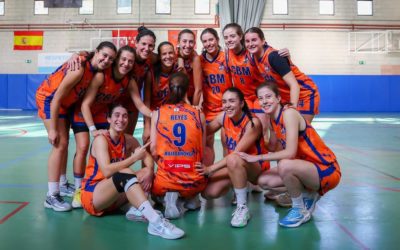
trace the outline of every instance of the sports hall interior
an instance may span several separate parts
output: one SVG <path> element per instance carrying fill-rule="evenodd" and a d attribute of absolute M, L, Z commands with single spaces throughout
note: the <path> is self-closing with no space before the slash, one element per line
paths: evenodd
<path fill-rule="evenodd" d="M 24 0 L 0 0 L 0 245 L 0 249 L 111 249 L 120 248 L 143 249 L 398 249 L 400 221 L 399 199 L 400 183 L 400 0 L 266 0 L 262 1 L 242 0 L 125 0 L 83 0 L 83 8 L 44 8 L 44 1 Z M 173 222 L 187 232 L 182 240 L 169 241 L 146 234 L 146 223 L 127 221 L 123 214 L 94 218 L 80 208 L 67 213 L 58 213 L 43 207 L 43 200 L 47 185 L 47 158 L 51 148 L 41 119 L 37 117 L 35 98 L 36 89 L 47 75 L 74 52 L 93 50 L 100 41 L 129 42 L 131 38 L 123 37 L 124 32 L 137 30 L 143 24 L 157 35 L 156 47 L 160 42 L 175 38 L 178 31 L 186 28 L 197 32 L 196 49 L 199 54 L 203 47 L 198 35 L 207 27 L 215 28 L 221 37 L 220 46 L 224 48 L 221 29 L 228 21 L 221 15 L 247 15 L 248 19 L 258 7 L 261 28 L 269 45 L 278 48 L 288 48 L 293 62 L 316 82 L 321 95 L 320 114 L 313 120 L 313 126 L 336 155 L 342 170 L 342 178 L 338 187 L 325 195 L 318 203 L 312 219 L 301 227 L 291 229 L 279 227 L 278 221 L 288 210 L 264 199 L 261 193 L 249 193 L 249 205 L 252 216 L 247 228 L 231 228 L 229 222 L 233 208 L 230 203 L 232 194 L 209 202 L 204 210 L 187 212 L 184 217 Z M 38 50 L 19 50 L 15 48 L 15 33 L 24 31 L 41 31 L 42 47 Z M 75 144 L 71 130 L 67 176 L 72 179 L 72 161 Z M 215 136 L 216 159 L 222 158 L 222 148 L 219 135 Z M 143 126 L 141 117 L 133 135 L 141 141 Z M 139 163 L 132 168 L 140 168 Z"/>

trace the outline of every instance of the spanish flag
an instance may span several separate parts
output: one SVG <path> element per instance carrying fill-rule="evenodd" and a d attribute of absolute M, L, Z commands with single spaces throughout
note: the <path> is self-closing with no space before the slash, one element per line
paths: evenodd
<path fill-rule="evenodd" d="M 43 31 L 14 31 L 14 50 L 42 50 L 43 40 Z"/>

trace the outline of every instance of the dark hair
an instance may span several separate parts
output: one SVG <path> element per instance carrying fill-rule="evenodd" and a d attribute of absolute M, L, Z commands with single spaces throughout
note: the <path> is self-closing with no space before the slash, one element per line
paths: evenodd
<path fill-rule="evenodd" d="M 242 36 L 241 43 L 244 47 L 244 34 L 242 28 L 239 24 L 235 23 L 230 23 L 226 25 L 225 26 L 223 29 L 223 33 L 226 29 L 231 28 L 235 29 L 236 33 L 240 36 Z"/>
<path fill-rule="evenodd" d="M 123 104 L 118 102 L 115 102 L 110 104 L 109 103 L 108 108 L 107 117 L 109 118 L 111 117 L 113 113 L 116 108 L 121 107 L 125 109 L 126 111 L 127 109 Z"/>
<path fill-rule="evenodd" d="M 140 26 L 138 29 L 138 35 L 136 37 L 136 42 L 139 42 L 142 37 L 147 36 L 151 36 L 154 40 L 155 41 L 156 41 L 156 37 L 153 31 L 152 31 L 148 29 L 144 26 Z"/>
<path fill-rule="evenodd" d="M 169 80 L 169 90 L 170 92 L 168 101 L 165 103 L 172 104 L 176 104 L 182 102 L 188 89 L 189 83 L 189 79 L 187 75 L 185 73 L 181 72 L 177 72 L 172 75 Z"/>
<path fill-rule="evenodd" d="M 174 51 L 174 46 L 171 42 L 167 41 L 164 41 L 160 43 L 157 48 L 158 56 L 159 58 L 154 66 L 154 70 L 153 70 L 156 84 L 157 83 L 159 83 L 160 76 L 162 72 L 161 71 L 161 49 L 162 47 L 167 45 L 171 46 Z M 174 52 L 175 54 L 175 51 Z"/>
<path fill-rule="evenodd" d="M 248 29 L 245 33 L 245 34 L 250 33 L 256 33 L 259 37 L 261 40 L 265 40 L 265 37 L 263 32 L 260 28 L 256 27 L 252 27 Z"/>
<path fill-rule="evenodd" d="M 264 82 L 258 86 L 257 87 L 255 91 L 256 96 L 258 96 L 258 91 L 263 88 L 265 87 L 272 91 L 275 95 L 276 97 L 280 96 L 280 93 L 277 84 L 273 81 L 266 81 Z M 284 105 L 292 105 L 292 103 L 290 102 L 284 102 L 283 104 L 281 100 L 281 104 Z"/>
<path fill-rule="evenodd" d="M 122 47 L 118 50 L 116 57 L 116 58 L 113 63 L 113 66 L 115 66 L 118 62 L 121 55 L 123 51 L 127 51 L 131 53 L 136 57 L 136 53 L 135 49 L 134 49 L 130 46 L 128 45 L 126 45 Z"/>
<path fill-rule="evenodd" d="M 112 49 L 115 53 L 117 53 L 117 49 L 115 45 L 111 42 L 107 41 L 105 41 L 101 42 L 96 48 L 96 51 L 99 51 L 103 49 L 104 48 L 108 48 Z M 86 56 L 86 60 L 88 61 L 92 59 L 95 53 L 96 52 L 91 52 Z"/>
<path fill-rule="evenodd" d="M 180 40 L 182 35 L 185 34 L 192 34 L 195 39 L 195 35 L 193 31 L 189 29 L 184 29 L 180 31 L 178 35 L 178 43 Z"/>
<path fill-rule="evenodd" d="M 242 110 L 248 117 L 252 125 L 253 128 L 254 126 L 254 124 L 252 120 L 252 115 L 244 98 L 244 96 L 243 92 L 239 89 L 235 87 L 230 87 L 224 91 L 224 95 L 227 92 L 237 93 L 236 94 L 241 102 L 245 103 L 244 104 L 242 108 Z"/>

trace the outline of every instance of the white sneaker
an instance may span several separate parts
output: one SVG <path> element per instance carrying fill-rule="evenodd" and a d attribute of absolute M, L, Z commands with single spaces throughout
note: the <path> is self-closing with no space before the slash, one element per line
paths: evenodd
<path fill-rule="evenodd" d="M 177 227 L 166 219 L 160 217 L 160 221 L 159 219 L 158 222 L 154 223 L 149 223 L 148 228 L 148 232 L 149 234 L 159 236 L 166 239 L 178 239 L 184 236 L 184 231 Z"/>
<path fill-rule="evenodd" d="M 181 213 L 178 207 L 178 204 L 177 204 L 179 193 L 177 192 L 166 192 L 164 199 L 165 203 L 165 213 L 164 211 L 165 218 L 170 219 L 176 219 L 180 217 L 181 215 Z"/>
<path fill-rule="evenodd" d="M 250 219 L 250 214 L 248 209 L 246 205 L 238 205 L 232 215 L 231 225 L 234 227 L 245 227 Z"/>
<path fill-rule="evenodd" d="M 196 210 L 201 207 L 201 204 L 199 199 L 199 195 L 196 195 L 196 196 L 190 199 L 185 200 L 184 205 L 184 207 L 188 209 L 189 210 Z"/>
<path fill-rule="evenodd" d="M 62 198 L 59 193 L 55 193 L 55 194 L 46 196 L 46 200 L 44 202 L 44 207 L 53 209 L 53 210 L 58 212 L 71 211 L 72 209 L 71 205 Z"/>
<path fill-rule="evenodd" d="M 143 222 L 147 222 L 147 220 L 141 212 L 136 208 L 132 206 L 131 206 L 129 210 L 127 211 L 126 215 L 126 219 L 132 221 Z"/>

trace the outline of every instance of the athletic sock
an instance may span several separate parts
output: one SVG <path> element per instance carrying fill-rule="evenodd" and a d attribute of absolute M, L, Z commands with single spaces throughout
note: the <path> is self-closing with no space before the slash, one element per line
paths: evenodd
<path fill-rule="evenodd" d="M 234 191 L 236 195 L 237 205 L 245 205 L 247 201 L 246 202 L 247 198 L 247 189 L 248 189 L 246 186 L 245 188 L 241 188 L 241 189 L 234 188 Z"/>
<path fill-rule="evenodd" d="M 81 188 L 82 182 L 82 177 L 74 177 L 74 183 L 75 189 Z"/>
<path fill-rule="evenodd" d="M 150 223 L 155 224 L 153 223 L 157 223 L 160 218 L 160 215 L 157 213 L 156 212 L 147 199 L 146 201 L 141 204 L 138 209 Z"/>
<path fill-rule="evenodd" d="M 291 197 L 292 203 L 292 207 L 295 208 L 300 208 L 304 209 L 305 208 L 303 200 L 303 195 L 301 194 L 297 197 Z"/>
<path fill-rule="evenodd" d="M 46 194 L 50 195 L 53 195 L 60 192 L 59 189 L 59 182 L 48 182 L 48 193 Z"/>
<path fill-rule="evenodd" d="M 67 182 L 66 174 L 62 174 L 61 176 L 60 174 L 60 185 L 65 185 Z"/>

